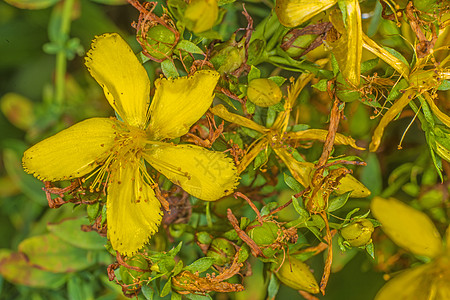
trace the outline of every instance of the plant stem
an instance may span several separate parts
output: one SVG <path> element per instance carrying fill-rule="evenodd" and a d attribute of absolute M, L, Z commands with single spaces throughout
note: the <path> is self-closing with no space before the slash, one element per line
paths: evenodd
<path fill-rule="evenodd" d="M 62 106 L 64 98 L 65 88 L 65 77 L 67 65 L 67 61 L 66 52 L 63 46 L 56 56 L 55 84 L 55 97 L 54 99 L 57 109 L 60 110 Z M 74 0 L 65 0 L 63 6 L 61 21 L 61 26 L 59 36 L 58 36 L 62 45 L 65 45 L 68 40 L 71 22 L 71 14 L 74 3 Z"/>

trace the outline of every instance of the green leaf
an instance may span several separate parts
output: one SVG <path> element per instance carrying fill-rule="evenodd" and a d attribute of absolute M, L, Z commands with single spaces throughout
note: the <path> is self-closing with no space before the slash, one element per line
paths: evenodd
<path fill-rule="evenodd" d="M 21 253 L 12 253 L 6 256 L 2 255 L 2 258 L 0 262 L 0 274 L 7 280 L 12 283 L 37 288 L 45 288 L 55 290 L 60 288 L 66 281 L 68 277 L 64 274 L 58 274 L 46 271 L 33 266 L 27 262 L 26 256 Z"/>
<path fill-rule="evenodd" d="M 331 199 L 330 199 L 327 211 L 330 212 L 336 211 L 345 205 L 352 191 L 350 191 L 345 193 Z"/>
<path fill-rule="evenodd" d="M 175 78 L 179 77 L 179 74 L 172 60 L 166 59 L 168 60 L 164 60 L 161 64 L 161 68 L 166 78 Z"/>
<path fill-rule="evenodd" d="M 106 5 L 122 5 L 127 3 L 127 1 L 125 0 L 91 0 L 94 2 Z"/>
<path fill-rule="evenodd" d="M 173 270 L 173 276 L 175 276 L 181 272 L 184 266 L 184 264 L 182 260 L 179 260 L 177 264 L 175 266 Z"/>
<path fill-rule="evenodd" d="M 182 300 L 182 296 L 179 294 L 175 292 L 172 292 L 171 296 L 171 300 Z"/>
<path fill-rule="evenodd" d="M 51 6 L 59 2 L 61 0 L 6 0 L 4 1 L 11 5 L 21 9 L 43 9 Z"/>
<path fill-rule="evenodd" d="M 187 40 L 182 40 L 176 45 L 175 49 L 177 49 L 185 51 L 189 53 L 196 54 L 204 54 L 204 52 L 195 44 Z"/>
<path fill-rule="evenodd" d="M 84 225 L 89 225 L 88 219 L 82 218 L 66 220 L 61 223 L 57 224 L 48 224 L 47 229 L 62 240 L 75 247 L 84 249 L 89 250 L 104 250 L 104 246 L 107 242 L 107 238 L 100 236 L 97 232 L 93 231 L 87 232 L 82 231 L 81 228 Z"/>
<path fill-rule="evenodd" d="M 186 298 L 192 300 L 212 300 L 212 298 L 208 295 L 210 294 L 202 295 L 192 294 L 189 294 L 185 295 Z"/>
<path fill-rule="evenodd" d="M 89 221 L 93 222 L 99 216 L 100 210 L 100 201 L 99 203 L 98 201 L 93 204 L 87 205 L 86 210 L 87 208 L 87 213 L 89 220 Z"/>
<path fill-rule="evenodd" d="M 267 290 L 268 295 L 267 296 L 268 299 L 275 299 L 276 296 L 278 292 L 280 286 L 280 282 L 273 272 L 271 274 Z"/>
<path fill-rule="evenodd" d="M 376 67 L 379 61 L 379 58 L 376 58 L 372 59 L 362 62 L 361 67 L 361 74 L 371 71 L 372 69 Z"/>
<path fill-rule="evenodd" d="M 313 87 L 319 90 L 319 91 L 326 92 L 327 90 L 328 80 L 326 79 L 321 79 L 319 82 L 311 86 Z"/>
<path fill-rule="evenodd" d="M 141 291 L 144 296 L 146 300 L 153 300 L 154 298 L 154 291 L 149 285 L 145 284 L 143 284 L 141 288 Z"/>
<path fill-rule="evenodd" d="M 268 78 L 269 79 L 275 82 L 278 86 L 282 86 L 283 84 L 286 80 L 286 78 L 281 76 L 273 76 Z"/>
<path fill-rule="evenodd" d="M 73 272 L 85 269 L 90 266 L 94 265 L 96 261 L 92 259 L 92 255 L 86 250 L 75 247 L 65 242 L 52 234 L 47 234 L 28 238 L 20 243 L 18 249 L 27 256 L 30 263 L 38 266 L 44 270 L 52 272 Z"/>
<path fill-rule="evenodd" d="M 25 147 L 22 143 L 13 148 L 19 148 L 24 149 L 20 152 L 20 149 L 5 148 L 3 151 L 3 162 L 6 170 L 8 174 L 18 185 L 23 193 L 29 197 L 30 199 L 43 206 L 47 206 L 48 203 L 45 197 L 45 194 L 42 190 L 43 184 L 38 180 L 31 175 L 24 172 L 21 161 L 19 153 L 24 153 Z"/>
<path fill-rule="evenodd" d="M 271 148 L 267 148 L 267 149 L 268 150 L 259 152 L 254 161 L 254 170 L 258 169 L 258 168 L 267 163 L 269 155 L 271 154 Z"/>
<path fill-rule="evenodd" d="M 300 222 L 298 223 L 305 222 L 310 216 L 310 214 L 299 204 L 299 200 L 293 196 L 292 197 L 292 201 L 294 208 L 300 216 L 296 221 Z"/>
<path fill-rule="evenodd" d="M 168 295 L 172 290 L 171 285 L 172 287 L 171 280 L 172 282 L 172 278 L 169 278 L 167 282 L 165 284 L 160 294 L 161 297 L 164 297 Z"/>
<path fill-rule="evenodd" d="M 246 108 L 249 114 L 253 114 L 255 111 L 255 110 L 256 107 L 254 103 L 250 101 L 246 101 Z"/>
<path fill-rule="evenodd" d="M 450 80 L 444 80 L 440 85 L 438 88 L 438 90 L 443 91 L 445 91 L 450 90 Z"/>
<path fill-rule="evenodd" d="M 249 84 L 252 80 L 260 78 L 261 74 L 260 75 L 260 70 L 256 67 L 252 65 L 250 70 L 248 74 L 248 82 Z"/>
<path fill-rule="evenodd" d="M 94 299 L 93 291 L 93 287 L 90 282 L 83 282 L 83 281 L 79 276 L 75 275 L 74 275 L 69 278 L 69 279 L 67 283 L 67 291 L 69 300 L 79 300 Z"/>
<path fill-rule="evenodd" d="M 214 258 L 210 257 L 203 257 L 199 259 L 198 259 L 188 266 L 187 265 L 184 269 L 191 272 L 192 273 L 199 272 L 199 273 L 203 272 L 207 270 L 214 264 L 215 260 Z"/>
<path fill-rule="evenodd" d="M 375 259 L 374 247 L 373 243 L 371 243 L 367 245 L 366 244 L 365 248 L 368 254 L 374 259 Z"/>
<path fill-rule="evenodd" d="M 284 181 L 287 185 L 290 188 L 296 193 L 300 193 L 304 189 L 302 185 L 295 179 L 291 176 L 290 176 L 285 173 L 283 174 L 284 178 Z"/>
<path fill-rule="evenodd" d="M 405 57 L 397 51 L 396 50 L 389 47 L 383 46 L 384 49 L 394 56 L 400 60 L 407 66 L 409 66 L 409 64 Z"/>

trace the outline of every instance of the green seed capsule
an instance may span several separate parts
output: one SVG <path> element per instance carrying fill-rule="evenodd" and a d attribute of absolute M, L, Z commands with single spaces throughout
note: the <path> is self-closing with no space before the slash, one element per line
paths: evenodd
<path fill-rule="evenodd" d="M 281 90 L 276 83 L 269 79 L 263 78 L 258 78 L 260 79 L 255 79 L 250 82 L 248 86 L 247 92 L 247 96 L 249 100 L 259 106 L 264 107 L 268 107 L 276 104 L 280 102 L 282 97 L 282 93 Z"/>
<path fill-rule="evenodd" d="M 157 59 L 163 59 L 169 57 L 172 53 L 176 39 L 175 34 L 171 30 L 166 27 L 162 25 L 157 25 L 148 29 L 146 41 L 144 45 L 145 50 L 153 57 Z"/>
<path fill-rule="evenodd" d="M 129 269 L 123 266 L 119 266 L 119 272 L 123 283 L 127 285 L 132 285 L 127 289 L 132 290 L 140 288 L 140 281 L 145 280 L 149 278 L 151 274 L 150 272 L 142 272 L 135 270 Z M 141 255 L 135 255 L 126 261 L 127 264 L 133 267 L 137 267 L 143 270 L 147 270 L 149 267 L 148 263 L 145 258 Z M 131 284 L 135 283 L 135 285 Z"/>
<path fill-rule="evenodd" d="M 370 243 L 372 234 L 374 230 L 374 227 L 371 221 L 366 219 L 361 219 L 356 221 L 341 229 L 341 235 L 351 246 L 355 247 L 359 247 L 364 246 Z"/>
<path fill-rule="evenodd" d="M 287 286 L 292 288 L 296 290 L 300 290 L 315 294 L 319 292 L 319 287 L 317 282 L 315 278 L 311 272 L 308 265 L 297 259 L 293 257 L 286 257 L 283 264 L 279 270 L 275 274 L 281 282 Z"/>
<path fill-rule="evenodd" d="M 223 238 L 217 238 L 212 241 L 212 242 L 209 249 L 208 250 L 206 255 L 215 259 L 216 260 L 215 264 L 222 266 L 231 262 L 235 255 L 236 251 L 233 245 L 227 240 Z"/>

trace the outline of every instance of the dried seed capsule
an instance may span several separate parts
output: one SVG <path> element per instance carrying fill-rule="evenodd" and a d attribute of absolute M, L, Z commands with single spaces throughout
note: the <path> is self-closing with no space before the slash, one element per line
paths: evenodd
<path fill-rule="evenodd" d="M 248 86 L 247 92 L 247 96 L 249 100 L 259 106 L 264 107 L 268 107 L 276 104 L 280 102 L 282 97 L 282 93 L 281 90 L 276 83 L 269 79 L 263 78 L 258 78 L 260 79 L 255 79 L 250 82 Z"/>
<path fill-rule="evenodd" d="M 372 239 L 371 238 L 372 234 L 374 230 L 374 227 L 371 221 L 367 219 L 361 219 L 352 223 L 341 229 L 341 235 L 351 246 L 355 247 L 359 247 L 364 246 L 370 243 Z"/>
<path fill-rule="evenodd" d="M 218 15 L 218 6 L 216 0 L 192 0 L 185 11 L 184 16 L 184 20 L 187 28 L 194 33 L 198 33 L 206 31 L 211 29 L 214 25 L 217 19 Z"/>
<path fill-rule="evenodd" d="M 206 255 L 215 259 L 216 260 L 215 264 L 222 266 L 231 262 L 235 255 L 236 251 L 234 247 L 227 239 L 221 238 L 217 238 L 212 241 L 212 242 L 209 249 L 208 250 Z"/>
<path fill-rule="evenodd" d="M 319 292 L 319 287 L 317 282 L 315 278 L 311 272 L 308 265 L 301 261 L 293 257 L 286 257 L 283 264 L 279 270 L 275 274 L 281 282 L 287 286 L 292 288 L 296 290 L 300 290 L 315 294 Z"/>

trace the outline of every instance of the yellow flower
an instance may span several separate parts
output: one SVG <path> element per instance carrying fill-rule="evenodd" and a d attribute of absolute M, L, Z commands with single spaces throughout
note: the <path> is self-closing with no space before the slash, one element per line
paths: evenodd
<path fill-rule="evenodd" d="M 288 150 L 289 143 L 294 143 L 301 140 L 314 140 L 325 141 L 328 131 L 319 129 L 311 129 L 295 132 L 287 132 L 290 113 L 299 94 L 306 84 L 313 78 L 314 74 L 302 74 L 294 84 L 290 90 L 284 106 L 284 111 L 279 113 L 272 126 L 267 128 L 251 120 L 239 115 L 231 113 L 221 104 L 214 106 L 211 110 L 214 114 L 229 122 L 252 129 L 262 134 L 260 138 L 253 143 L 246 152 L 243 158 L 237 168 L 239 173 L 243 172 L 257 156 L 261 151 L 267 151 L 269 145 L 275 153 L 285 164 L 295 179 L 305 187 L 310 186 L 312 176 L 315 170 L 314 164 L 309 162 L 300 162 L 296 160 Z M 369 196 L 370 192 L 364 185 L 351 175 L 347 174 L 341 179 L 335 193 L 342 194 L 352 190 L 351 197 L 362 198 Z M 362 150 L 364 149 L 357 146 L 354 139 L 336 132 L 335 141 L 335 145 L 348 145 L 356 149 Z"/>
<path fill-rule="evenodd" d="M 376 196 L 372 201 L 371 205 L 371 209 L 376 218 L 382 223 L 383 231 L 399 246 L 417 255 L 429 257 L 431 262 L 418 266 L 414 267 L 401 273 L 386 283 L 378 293 L 375 299 L 380 300 L 401 299 L 416 300 L 426 299 L 431 300 L 450 299 L 450 226 L 447 230 L 446 238 L 447 246 L 443 247 L 441 236 L 432 222 L 424 213 L 414 209 L 400 201 L 393 198 L 385 199 Z"/>
<path fill-rule="evenodd" d="M 231 193 L 235 187 L 238 177 L 232 160 L 222 153 L 211 151 L 192 145 L 176 145 L 162 140 L 175 138 L 187 133 L 189 129 L 206 111 L 214 98 L 213 91 L 220 75 L 214 71 L 199 71 L 190 77 L 174 79 L 162 79 L 155 82 L 156 89 L 152 104 L 149 103 L 150 85 L 147 73 L 125 41 L 117 33 L 100 35 L 93 41 L 91 50 L 87 53 L 86 65 L 90 73 L 103 89 L 106 97 L 110 104 L 123 121 L 104 118 L 93 118 L 85 120 L 33 146 L 24 153 L 23 164 L 25 170 L 39 179 L 47 181 L 57 181 L 83 177 L 90 174 L 88 178 L 95 176 L 90 189 L 100 190 L 103 181 L 107 177 L 107 206 L 108 236 L 114 249 L 125 255 L 131 255 L 141 248 L 158 229 L 162 216 L 159 202 L 155 196 L 154 188 L 156 184 L 147 172 L 145 161 L 151 166 L 174 183 L 180 185 L 185 191 L 202 200 L 213 201 Z"/>

